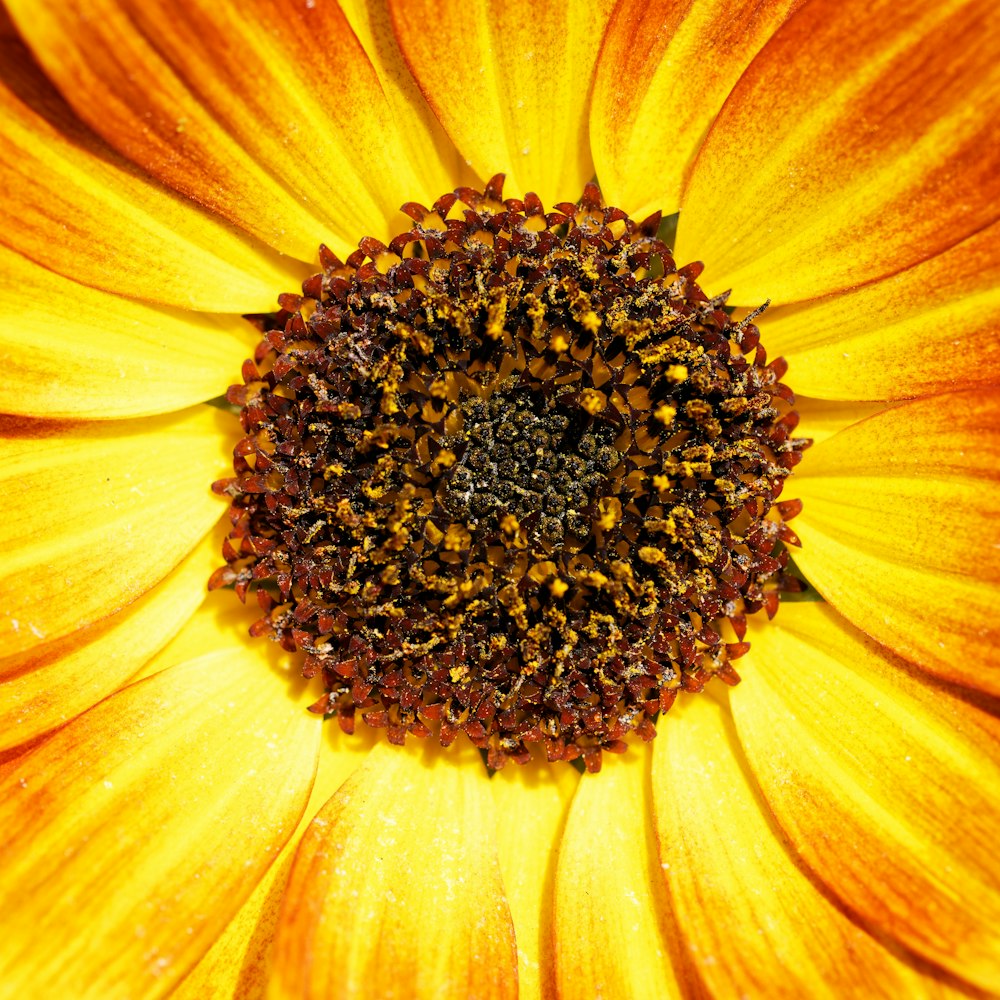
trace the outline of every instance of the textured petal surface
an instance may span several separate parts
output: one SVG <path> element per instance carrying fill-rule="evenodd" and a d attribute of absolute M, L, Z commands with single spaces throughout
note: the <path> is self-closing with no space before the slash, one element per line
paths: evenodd
<path fill-rule="evenodd" d="M 406 200 L 432 199 L 441 193 L 435 177 L 428 186 L 413 171 L 377 76 L 339 8 L 332 4 L 310 4 L 289 0 L 254 5 L 226 2 L 177 4 L 166 0 L 11 0 L 11 13 L 44 68 L 83 119 L 117 149 L 163 181 L 284 252 L 312 262 L 322 241 L 339 253 L 349 252 L 365 234 L 388 237 L 387 220 Z"/>
<path fill-rule="evenodd" d="M 427 100 L 468 163 L 484 180 L 501 171 L 507 175 L 505 193 L 516 198 L 534 190 L 548 207 L 557 202 L 576 200 L 594 171 L 587 140 L 590 89 L 600 42 L 612 5 L 608 0 L 570 0 L 557 4 L 535 4 L 519 0 L 497 0 L 471 5 L 460 0 L 389 0 L 399 45 Z M 429 24 L 462 26 L 459 37 L 443 51 L 440 33 L 428 29 Z"/>
<path fill-rule="evenodd" d="M 799 0 L 684 0 L 625 0 L 617 5 L 602 46 L 592 99 L 591 142 L 596 170 L 607 203 L 619 206 L 639 220 L 658 209 L 666 215 L 679 210 L 683 180 L 706 131 L 742 72 Z"/>
<path fill-rule="evenodd" d="M 7 249 L 0 246 L 0 362 L 5 374 L 0 386 L 0 412 L 51 418 L 104 419 L 140 416 L 181 409 L 222 394 L 229 384 L 238 380 L 241 362 L 251 354 L 259 335 L 245 320 L 236 316 L 213 317 L 148 305 L 75 283 Z"/>
<path fill-rule="evenodd" d="M 919 997 L 920 977 L 900 963 L 826 899 L 794 861 L 748 774 L 727 709 L 708 696 L 683 697 L 661 726 L 654 747 L 653 782 L 656 824 L 662 862 L 688 959 L 711 996 L 866 998 Z M 749 675 L 745 683 L 750 687 L 757 679 Z"/>
<path fill-rule="evenodd" d="M 818 604 L 796 604 L 783 608 L 774 625 L 757 630 L 745 673 L 749 680 L 732 691 L 731 701 L 740 740 L 774 815 L 802 859 L 844 906 L 869 925 L 946 968 L 959 978 L 988 990 L 1000 989 L 1000 861 L 996 849 L 1000 828 L 1000 747 L 978 722 L 980 710 L 917 681 L 827 606 Z"/>
<path fill-rule="evenodd" d="M 769 297 L 779 303 L 799 301 L 877 279 L 938 253 L 995 220 L 1000 212 L 1000 148 L 995 140 L 995 107 L 1000 84 L 1000 10 L 992 0 L 950 0 L 938 4 L 881 0 L 860 4 L 815 0 L 799 9 L 772 38 L 741 78 L 698 154 L 683 200 L 685 210 L 678 233 L 678 259 L 701 259 L 708 265 L 700 284 L 711 294 L 733 287 L 735 303 L 753 306 Z"/>
<path fill-rule="evenodd" d="M 794 557 L 812 584 L 853 623 L 900 654 L 942 678 L 1000 694 L 1000 672 L 989 652 L 1000 646 L 1000 488 L 1000 394 L 961 393 L 906 403 L 855 424 L 809 451 L 790 486 L 805 505 L 793 526 L 803 545 Z"/>
<path fill-rule="evenodd" d="M 403 1000 L 453 1000 L 517 997 L 517 961 L 513 931 L 497 861 L 493 809 L 486 772 L 472 748 L 454 748 L 446 754 L 433 746 L 403 750 L 379 742 L 365 763 L 341 788 L 307 828 L 295 859 L 276 936 L 271 997 Z"/>
<path fill-rule="evenodd" d="M 340 0 L 340 5 L 373 66 L 394 116 L 400 135 L 405 138 L 397 155 L 406 156 L 413 165 L 415 173 L 439 194 L 452 190 L 460 183 L 474 184 L 478 179 L 472 174 L 423 96 L 416 82 L 406 65 L 393 30 L 388 0 Z"/>
<path fill-rule="evenodd" d="M 557 854 L 569 804 L 579 779 L 576 770 L 559 763 L 553 766 L 534 761 L 525 768 L 511 764 L 493 776 L 491 783 L 497 813 L 499 857 L 503 881 L 516 930 L 519 980 L 518 1000 L 541 1000 L 555 996 L 554 957 L 554 932 L 552 905 Z"/>
<path fill-rule="evenodd" d="M 653 827 L 650 781 L 650 747 L 636 744 L 620 757 L 605 753 L 601 774 L 582 776 L 573 800 L 559 852 L 555 899 L 555 940 L 558 995 L 561 1000 L 592 1000 L 596 997 L 642 997 L 673 998 L 682 996 L 667 945 L 669 905 L 660 873 Z"/>
<path fill-rule="evenodd" d="M 216 409 L 201 407 L 173 416 L 107 424 L 65 425 L 25 421 L 0 423 L 0 487 L 5 499 L 3 534 L 4 557 L 0 572 L 0 641 L 8 656 L 50 642 L 122 610 L 169 574 L 192 549 L 224 512 L 224 505 L 210 491 L 210 482 L 226 474 L 229 419 Z"/>
<path fill-rule="evenodd" d="M 26 742 L 72 719 L 125 684 L 157 649 L 164 645 L 194 611 L 204 594 L 206 580 L 219 561 L 220 533 L 211 531 L 187 558 L 158 585 L 118 613 L 63 638 L 17 654 L 0 658 L 0 751 Z"/>
<path fill-rule="evenodd" d="M 839 296 L 767 312 L 766 341 L 769 352 L 784 355 L 791 365 L 795 390 L 830 399 L 897 399 L 959 389 L 995 386 L 1000 365 L 1000 225 L 994 224 L 941 254 L 898 274 Z"/>
<path fill-rule="evenodd" d="M 164 997 L 211 944 L 277 856 L 302 814 L 315 771 L 322 724 L 287 695 L 288 679 L 242 662 L 238 656 L 222 654 L 198 660 L 138 683 L 102 703 L 18 761 L 0 794 L 0 813 L 4 828 L 0 955 L 4 996 L 71 996 L 99 1000 Z"/>
<path fill-rule="evenodd" d="M 5 193 L 0 203 L 0 240 L 41 264 L 80 282 L 118 293 L 179 307 L 226 312 L 273 310 L 277 293 L 296 288 L 301 277 L 271 252 L 181 198 L 143 177 L 79 122 L 37 68 L 24 46 L 10 38 L 0 38 L 0 185 Z M 34 18 L 39 6 L 31 3 L 28 18 Z"/>

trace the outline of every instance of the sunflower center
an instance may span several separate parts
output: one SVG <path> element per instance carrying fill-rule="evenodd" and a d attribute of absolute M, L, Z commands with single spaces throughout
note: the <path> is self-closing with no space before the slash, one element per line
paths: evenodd
<path fill-rule="evenodd" d="M 264 615 L 251 629 L 305 654 L 303 672 L 323 679 L 325 694 L 314 707 L 352 732 L 357 711 L 396 743 L 435 731 L 445 746 L 463 732 L 497 767 L 530 759 L 532 744 L 541 744 L 550 760 L 582 760 L 596 771 L 603 750 L 622 751 L 627 734 L 653 738 L 653 717 L 669 708 L 679 689 L 699 690 L 713 675 L 734 684 L 748 612 L 776 611 L 795 505 L 775 502 L 805 443 L 789 437 L 796 421 L 780 360 L 769 365 L 751 317 L 737 324 L 695 284 L 701 265 L 678 268 L 658 235 L 658 215 L 638 225 L 588 187 L 580 201 L 545 212 L 535 195 L 503 201 L 499 176 L 482 193 L 463 188 L 432 206 L 405 205 L 415 224 L 387 246 L 369 237 L 345 263 L 322 247 L 323 271 L 303 283 L 303 296 L 281 296 L 282 311 L 261 321 L 265 339 L 228 398 L 240 406 L 245 436 L 235 448 L 235 477 L 215 485 L 231 497 L 232 529 L 211 586 L 233 585 L 242 599 L 252 585 Z"/>
<path fill-rule="evenodd" d="M 438 497 L 444 510 L 468 525 L 481 541 L 522 531 L 533 551 L 569 547 L 589 533 L 591 518 L 585 513 L 612 470 L 620 464 L 623 455 L 614 447 L 616 435 L 612 425 L 574 416 L 571 406 L 559 407 L 564 395 L 518 387 L 516 378 L 501 383 L 487 400 L 477 395 L 461 403 L 463 429 L 456 443 L 462 457 L 445 477 Z"/>

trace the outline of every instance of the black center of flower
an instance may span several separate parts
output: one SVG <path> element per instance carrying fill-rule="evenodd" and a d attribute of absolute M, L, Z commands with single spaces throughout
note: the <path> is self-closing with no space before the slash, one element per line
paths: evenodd
<path fill-rule="evenodd" d="M 497 385 L 488 399 L 476 395 L 461 403 L 463 430 L 454 443 L 463 456 L 446 475 L 438 495 L 443 508 L 484 538 L 521 525 L 533 551 L 551 551 L 576 545 L 590 533 L 591 517 L 586 513 L 610 473 L 623 459 L 615 446 L 616 434 L 614 426 L 575 412 L 570 404 L 560 406 L 564 396 L 520 386 L 513 377 Z"/>
<path fill-rule="evenodd" d="M 805 443 L 790 436 L 796 422 L 781 360 L 768 365 L 752 317 L 737 324 L 696 286 L 700 264 L 678 269 L 658 234 L 658 215 L 637 225 L 588 186 L 580 202 L 545 213 L 536 196 L 502 201 L 500 176 L 481 193 L 463 188 L 428 208 L 406 205 L 415 225 L 388 245 L 367 238 L 345 263 L 322 247 L 323 271 L 303 283 L 304 296 L 281 296 L 282 311 L 260 321 L 265 338 L 228 398 L 240 406 L 245 436 L 235 449 L 235 477 L 215 485 L 232 498 L 232 528 L 212 587 L 233 584 L 242 598 L 253 584 L 264 615 L 251 630 L 305 653 L 305 676 L 322 675 L 326 693 L 314 707 L 352 731 L 356 711 L 395 742 L 435 730 L 444 745 L 463 732 L 497 766 L 530 758 L 530 744 L 541 743 L 550 760 L 582 758 L 594 770 L 604 749 L 620 751 L 630 731 L 648 740 L 679 689 L 699 690 L 712 675 L 734 684 L 748 612 L 776 610 L 792 533 L 782 521 L 797 512 L 797 504 L 775 502 Z M 727 620 L 736 642 L 721 638 Z"/>

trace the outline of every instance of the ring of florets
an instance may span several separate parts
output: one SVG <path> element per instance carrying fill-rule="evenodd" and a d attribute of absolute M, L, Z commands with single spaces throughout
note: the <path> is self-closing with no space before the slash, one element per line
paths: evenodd
<path fill-rule="evenodd" d="M 637 225 L 588 186 L 579 202 L 545 212 L 537 196 L 502 200 L 502 175 L 480 192 L 462 188 L 427 207 L 403 206 L 415 224 L 387 245 L 368 237 L 345 262 L 321 247 L 322 271 L 303 283 L 303 295 L 282 295 L 280 313 L 258 319 L 264 338 L 227 398 L 240 407 L 244 436 L 235 449 L 235 476 L 215 485 L 231 499 L 231 530 L 212 586 L 254 587 L 263 615 L 251 630 L 305 653 L 303 673 L 322 676 L 325 693 L 314 707 L 352 732 L 357 711 L 396 743 L 435 731 L 444 745 L 463 732 L 496 766 L 529 759 L 531 744 L 541 744 L 550 760 L 581 758 L 597 770 L 602 750 L 620 751 L 629 732 L 647 740 L 680 689 L 698 690 L 713 676 L 735 684 L 733 661 L 745 652 L 746 615 L 763 608 L 773 616 L 781 588 L 795 586 L 784 571 L 797 501 L 776 501 L 806 442 L 791 436 L 797 422 L 781 359 L 768 363 L 752 318 L 733 323 L 721 297 L 709 300 L 696 285 L 700 264 L 677 268 L 658 232 L 658 214 Z"/>

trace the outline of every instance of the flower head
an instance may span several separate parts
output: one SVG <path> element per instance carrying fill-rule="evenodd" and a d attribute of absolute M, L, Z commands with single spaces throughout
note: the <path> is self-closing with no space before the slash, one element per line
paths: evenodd
<path fill-rule="evenodd" d="M 631 731 L 651 740 L 656 714 L 669 708 L 681 686 L 696 691 L 714 674 L 736 683 L 731 662 L 749 647 L 722 641 L 720 620 L 744 632 L 746 612 L 776 608 L 790 534 L 774 501 L 808 441 L 788 437 L 798 418 L 779 379 L 786 363 L 767 364 L 755 325 L 733 322 L 695 283 L 696 266 L 678 270 L 657 233 L 659 215 L 638 227 L 620 210 L 604 207 L 592 184 L 579 202 L 546 214 L 536 195 L 503 201 L 499 175 L 482 194 L 465 188 L 428 208 L 405 206 L 417 223 L 386 246 L 368 238 L 346 264 L 323 248 L 324 272 L 304 282 L 305 298 L 289 295 L 229 399 L 240 406 L 245 436 L 235 448 L 237 475 L 215 485 L 233 498 L 226 561 L 211 586 L 233 585 L 242 598 L 253 583 L 266 615 L 252 628 L 306 654 L 305 675 L 322 674 L 326 692 L 314 707 L 353 733 L 356 708 L 396 744 L 436 723 L 442 745 L 464 732 L 494 767 L 531 760 L 530 744 L 544 743 L 549 761 L 582 757 L 591 769 Z M 470 207 L 453 219 L 457 198 Z"/>
<path fill-rule="evenodd" d="M 990 118 L 1000 92 L 1000 20 L 989 2 L 875 2 L 466 4 L 89 0 L 6 0 L 0 68 L 3 300 L 4 567 L 0 568 L 3 867 L 0 993 L 91 996 L 462 997 L 1000 994 L 1000 750 L 992 653 L 998 641 L 1000 171 Z"/>

